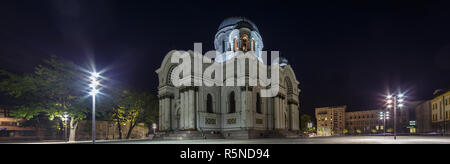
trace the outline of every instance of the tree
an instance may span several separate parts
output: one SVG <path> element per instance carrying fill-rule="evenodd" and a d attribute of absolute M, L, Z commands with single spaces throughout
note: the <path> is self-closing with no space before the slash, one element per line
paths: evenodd
<path fill-rule="evenodd" d="M 116 108 L 113 111 L 112 117 L 113 121 L 117 126 L 118 127 L 119 139 L 122 139 L 123 132 L 122 131 L 122 126 L 126 126 L 126 125 L 129 121 L 129 117 L 127 112 L 125 108 L 120 106 Z"/>
<path fill-rule="evenodd" d="M 40 137 L 40 122 L 41 118 L 40 115 L 42 111 L 42 103 L 39 102 L 38 95 L 35 94 L 38 88 L 36 86 L 33 75 L 27 74 L 22 76 L 14 74 L 5 70 L 0 70 L 0 75 L 3 79 L 0 83 L 0 90 L 5 94 L 10 96 L 19 102 L 25 102 L 21 103 L 13 104 L 17 110 L 12 111 L 11 116 L 22 119 L 26 120 L 30 123 L 35 127 L 37 136 Z"/>
<path fill-rule="evenodd" d="M 157 109 L 158 105 L 155 96 L 146 92 L 140 92 L 125 90 L 123 90 L 120 96 L 116 105 L 113 110 L 112 119 L 118 127 L 119 133 L 119 138 L 122 139 L 122 126 L 128 125 L 128 131 L 126 134 L 126 139 L 130 138 L 133 130 L 138 123 L 146 123 L 147 127 L 151 127 L 151 123 L 155 122 L 157 115 L 158 117 Z"/>
<path fill-rule="evenodd" d="M 389 133 L 393 132 L 393 128 L 390 128 L 385 131 Z"/>
<path fill-rule="evenodd" d="M 348 134 L 349 130 L 348 129 L 344 129 L 343 132 L 344 134 Z"/>
<path fill-rule="evenodd" d="M 0 71 L 3 76 L 6 76 L 5 80 L 0 82 L 0 87 L 3 92 L 20 100 L 21 103 L 15 106 L 16 110 L 12 114 L 15 118 L 30 120 L 35 118 L 39 122 L 41 114 L 46 114 L 50 120 L 61 117 L 65 113 L 67 113 L 71 119 L 70 122 L 70 141 L 75 141 L 75 134 L 79 121 L 86 118 L 87 112 L 83 96 L 82 87 L 80 81 L 83 81 L 82 73 L 74 63 L 60 59 L 59 59 L 53 55 L 50 59 L 44 60 L 43 64 L 37 66 L 32 74 L 26 74 L 22 76 L 13 74 L 4 70 Z M 37 127 L 39 128 L 39 123 L 37 123 Z"/>
<path fill-rule="evenodd" d="M 377 133 L 377 130 L 375 129 L 371 129 L 371 133 Z"/>
<path fill-rule="evenodd" d="M 307 126 L 309 125 L 307 124 L 312 122 L 312 117 L 306 114 L 302 114 L 300 117 L 301 126 L 301 130 L 305 132 L 311 131 L 311 129 Z"/>

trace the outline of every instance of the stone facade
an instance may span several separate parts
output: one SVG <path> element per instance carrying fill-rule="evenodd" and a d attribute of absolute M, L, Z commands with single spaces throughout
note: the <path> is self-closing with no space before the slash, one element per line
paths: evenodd
<path fill-rule="evenodd" d="M 236 81 L 234 77 L 246 79 L 246 83 L 241 86 L 185 86 L 175 87 L 171 80 L 173 70 L 178 64 L 169 62 L 173 56 L 175 51 L 169 52 L 165 57 L 160 68 L 156 70 L 159 78 L 158 94 L 160 103 L 159 104 L 159 131 L 168 133 L 182 131 L 215 132 L 219 132 L 223 137 L 236 138 L 255 138 L 267 136 L 274 131 L 299 131 L 299 95 L 298 82 L 291 66 L 287 64 L 280 66 L 279 77 L 279 92 L 277 96 L 271 97 L 261 97 L 260 92 L 264 88 L 259 85 L 253 86 L 247 82 L 251 79 L 256 79 L 256 74 L 249 73 L 249 66 L 251 62 L 264 67 L 270 70 L 272 66 L 269 66 L 263 63 L 260 56 L 258 55 L 263 46 L 261 37 L 257 28 L 252 22 L 244 18 L 229 18 L 220 25 L 219 31 L 216 35 L 215 43 L 216 51 L 219 52 L 218 57 L 213 60 L 204 56 L 200 56 L 201 60 L 211 61 L 211 63 L 201 63 L 202 73 L 208 67 L 224 67 L 223 78 L 225 84 L 228 81 Z M 255 51 L 255 57 L 246 59 L 250 62 L 245 65 L 245 69 L 240 74 L 232 68 L 216 63 L 231 62 L 237 62 L 234 56 L 225 54 L 236 50 L 249 51 Z M 193 81 L 199 79 L 205 79 L 202 74 L 193 73 L 183 79 L 189 78 Z M 187 51 L 192 62 L 197 57 L 193 51 Z M 206 79 L 215 82 L 217 79 Z M 192 64 L 192 68 L 199 66 Z M 232 74 L 227 73 L 231 70 Z"/>

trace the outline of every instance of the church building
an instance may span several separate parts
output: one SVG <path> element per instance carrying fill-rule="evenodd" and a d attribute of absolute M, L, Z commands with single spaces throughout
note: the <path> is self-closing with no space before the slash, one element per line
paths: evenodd
<path fill-rule="evenodd" d="M 242 86 L 176 86 L 171 79 L 174 69 L 179 64 L 171 62 L 174 55 L 175 50 L 169 52 L 164 58 L 160 67 L 156 70 L 159 80 L 158 92 L 159 102 L 159 130 L 161 138 L 172 139 L 207 138 L 255 138 L 278 137 L 292 137 L 299 136 L 299 84 L 293 70 L 285 58 L 279 58 L 277 68 L 279 68 L 279 83 L 275 84 L 279 87 L 278 93 L 271 97 L 261 96 L 261 90 L 265 88 L 259 85 L 253 86 L 249 84 L 248 79 L 256 78 L 256 74 L 249 73 L 249 69 L 236 71 L 231 75 L 224 73 L 232 68 L 224 68 L 223 75 L 225 82 L 230 76 L 239 78 L 240 74 L 247 82 Z M 270 70 L 273 65 L 266 64 L 262 58 L 263 40 L 256 25 L 251 21 L 242 17 L 230 17 L 221 23 L 215 36 L 214 45 L 217 56 L 209 59 L 211 63 L 201 63 L 203 72 L 209 66 L 220 63 L 225 63 L 235 58 L 236 53 L 226 53 L 239 51 L 246 52 L 254 52 L 254 61 L 260 66 L 265 66 Z M 197 79 L 203 79 L 202 75 L 194 73 L 189 77 L 193 81 Z M 193 51 L 186 51 L 193 60 L 195 56 Z M 192 63 L 193 68 L 199 66 Z"/>

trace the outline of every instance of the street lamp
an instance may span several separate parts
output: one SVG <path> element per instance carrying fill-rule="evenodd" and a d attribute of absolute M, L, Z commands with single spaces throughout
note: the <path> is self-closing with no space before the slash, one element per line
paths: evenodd
<path fill-rule="evenodd" d="M 100 81 L 99 83 L 98 79 L 100 76 L 100 74 L 96 72 L 92 72 L 90 77 L 90 82 L 89 86 L 91 89 L 92 90 L 88 93 L 92 96 L 92 144 L 95 144 L 95 100 L 96 94 L 100 93 L 98 92 L 100 91 L 96 88 L 100 85 Z"/>
<path fill-rule="evenodd" d="M 384 136 L 386 136 L 386 120 L 388 120 L 390 118 L 389 113 L 389 111 L 384 111 L 386 112 L 381 111 L 383 112 L 380 112 L 380 120 L 383 120 L 383 126 Z"/>
<path fill-rule="evenodd" d="M 62 115 L 62 119 L 64 122 L 64 129 L 65 127 L 64 133 L 64 138 L 66 143 L 67 141 L 67 121 L 69 116 L 68 116 L 67 112 L 64 112 L 64 115 Z"/>
<path fill-rule="evenodd" d="M 386 101 L 388 105 L 387 106 L 389 109 L 393 107 L 394 109 L 394 140 L 396 140 L 396 132 L 397 126 L 396 128 L 397 120 L 397 108 L 403 107 L 404 105 L 402 104 L 404 95 L 400 93 L 401 94 L 395 95 L 389 95 L 386 97 Z"/>

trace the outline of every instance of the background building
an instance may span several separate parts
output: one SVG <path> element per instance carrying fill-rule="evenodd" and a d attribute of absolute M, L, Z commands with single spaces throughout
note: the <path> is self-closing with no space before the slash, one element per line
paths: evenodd
<path fill-rule="evenodd" d="M 432 115 L 431 112 L 431 105 L 430 101 L 424 101 L 416 106 L 415 111 L 415 117 L 417 133 L 428 133 L 433 131 L 431 124 Z"/>
<path fill-rule="evenodd" d="M 327 107 L 317 108 L 315 109 L 315 113 L 317 124 L 317 135 L 320 136 L 342 135 L 343 135 L 343 131 L 345 127 L 345 114 L 346 106 L 338 106 L 336 107 Z"/>
<path fill-rule="evenodd" d="M 341 135 L 345 134 L 349 135 L 364 134 L 369 134 L 384 133 L 385 127 L 387 133 L 393 132 L 394 124 L 393 110 L 383 110 L 379 109 L 375 110 L 369 110 L 350 112 L 346 112 L 346 106 L 340 106 L 338 107 L 328 107 L 316 108 L 317 135 L 322 136 Z M 418 104 L 423 101 L 407 102 L 405 107 L 397 109 L 397 134 L 408 134 L 416 132 L 415 125 L 411 125 L 411 121 L 415 122 L 415 111 Z M 384 123 L 384 118 L 381 118 L 381 115 L 386 115 L 386 120 Z"/>
<path fill-rule="evenodd" d="M 21 120 L 17 120 L 16 118 L 10 117 L 10 110 L 5 107 L 0 107 L 0 141 L 3 140 L 25 139 L 36 139 L 37 137 L 35 128 L 31 127 L 24 127 Z"/>
<path fill-rule="evenodd" d="M 348 132 L 348 134 L 364 134 L 375 133 L 384 132 L 384 128 L 385 128 L 383 119 L 380 119 L 380 113 L 383 112 L 387 112 L 383 110 L 365 110 L 367 111 L 346 112 L 345 115 L 345 119 L 346 125 L 345 123 L 345 128 Z M 386 124 L 390 124 L 390 121 L 392 117 L 390 117 L 390 113 L 389 111 L 389 116 L 386 117 L 390 119 L 386 119 Z"/>
<path fill-rule="evenodd" d="M 436 91 L 434 95 L 434 98 L 430 100 L 431 107 L 432 121 L 432 127 L 436 132 L 443 133 L 445 132 L 445 134 L 449 133 L 450 128 L 449 125 L 448 121 L 450 120 L 450 90 L 442 91 L 441 89 L 440 91 Z"/>
<path fill-rule="evenodd" d="M 424 114 L 420 112 L 416 114 L 416 109 L 419 105 L 423 103 L 425 101 L 407 101 L 404 103 L 404 107 L 396 109 L 398 113 L 397 118 L 398 116 L 397 125 L 397 133 L 410 134 L 417 133 L 417 118 L 420 117 L 424 117 L 422 116 L 417 116 L 420 114 Z"/>

